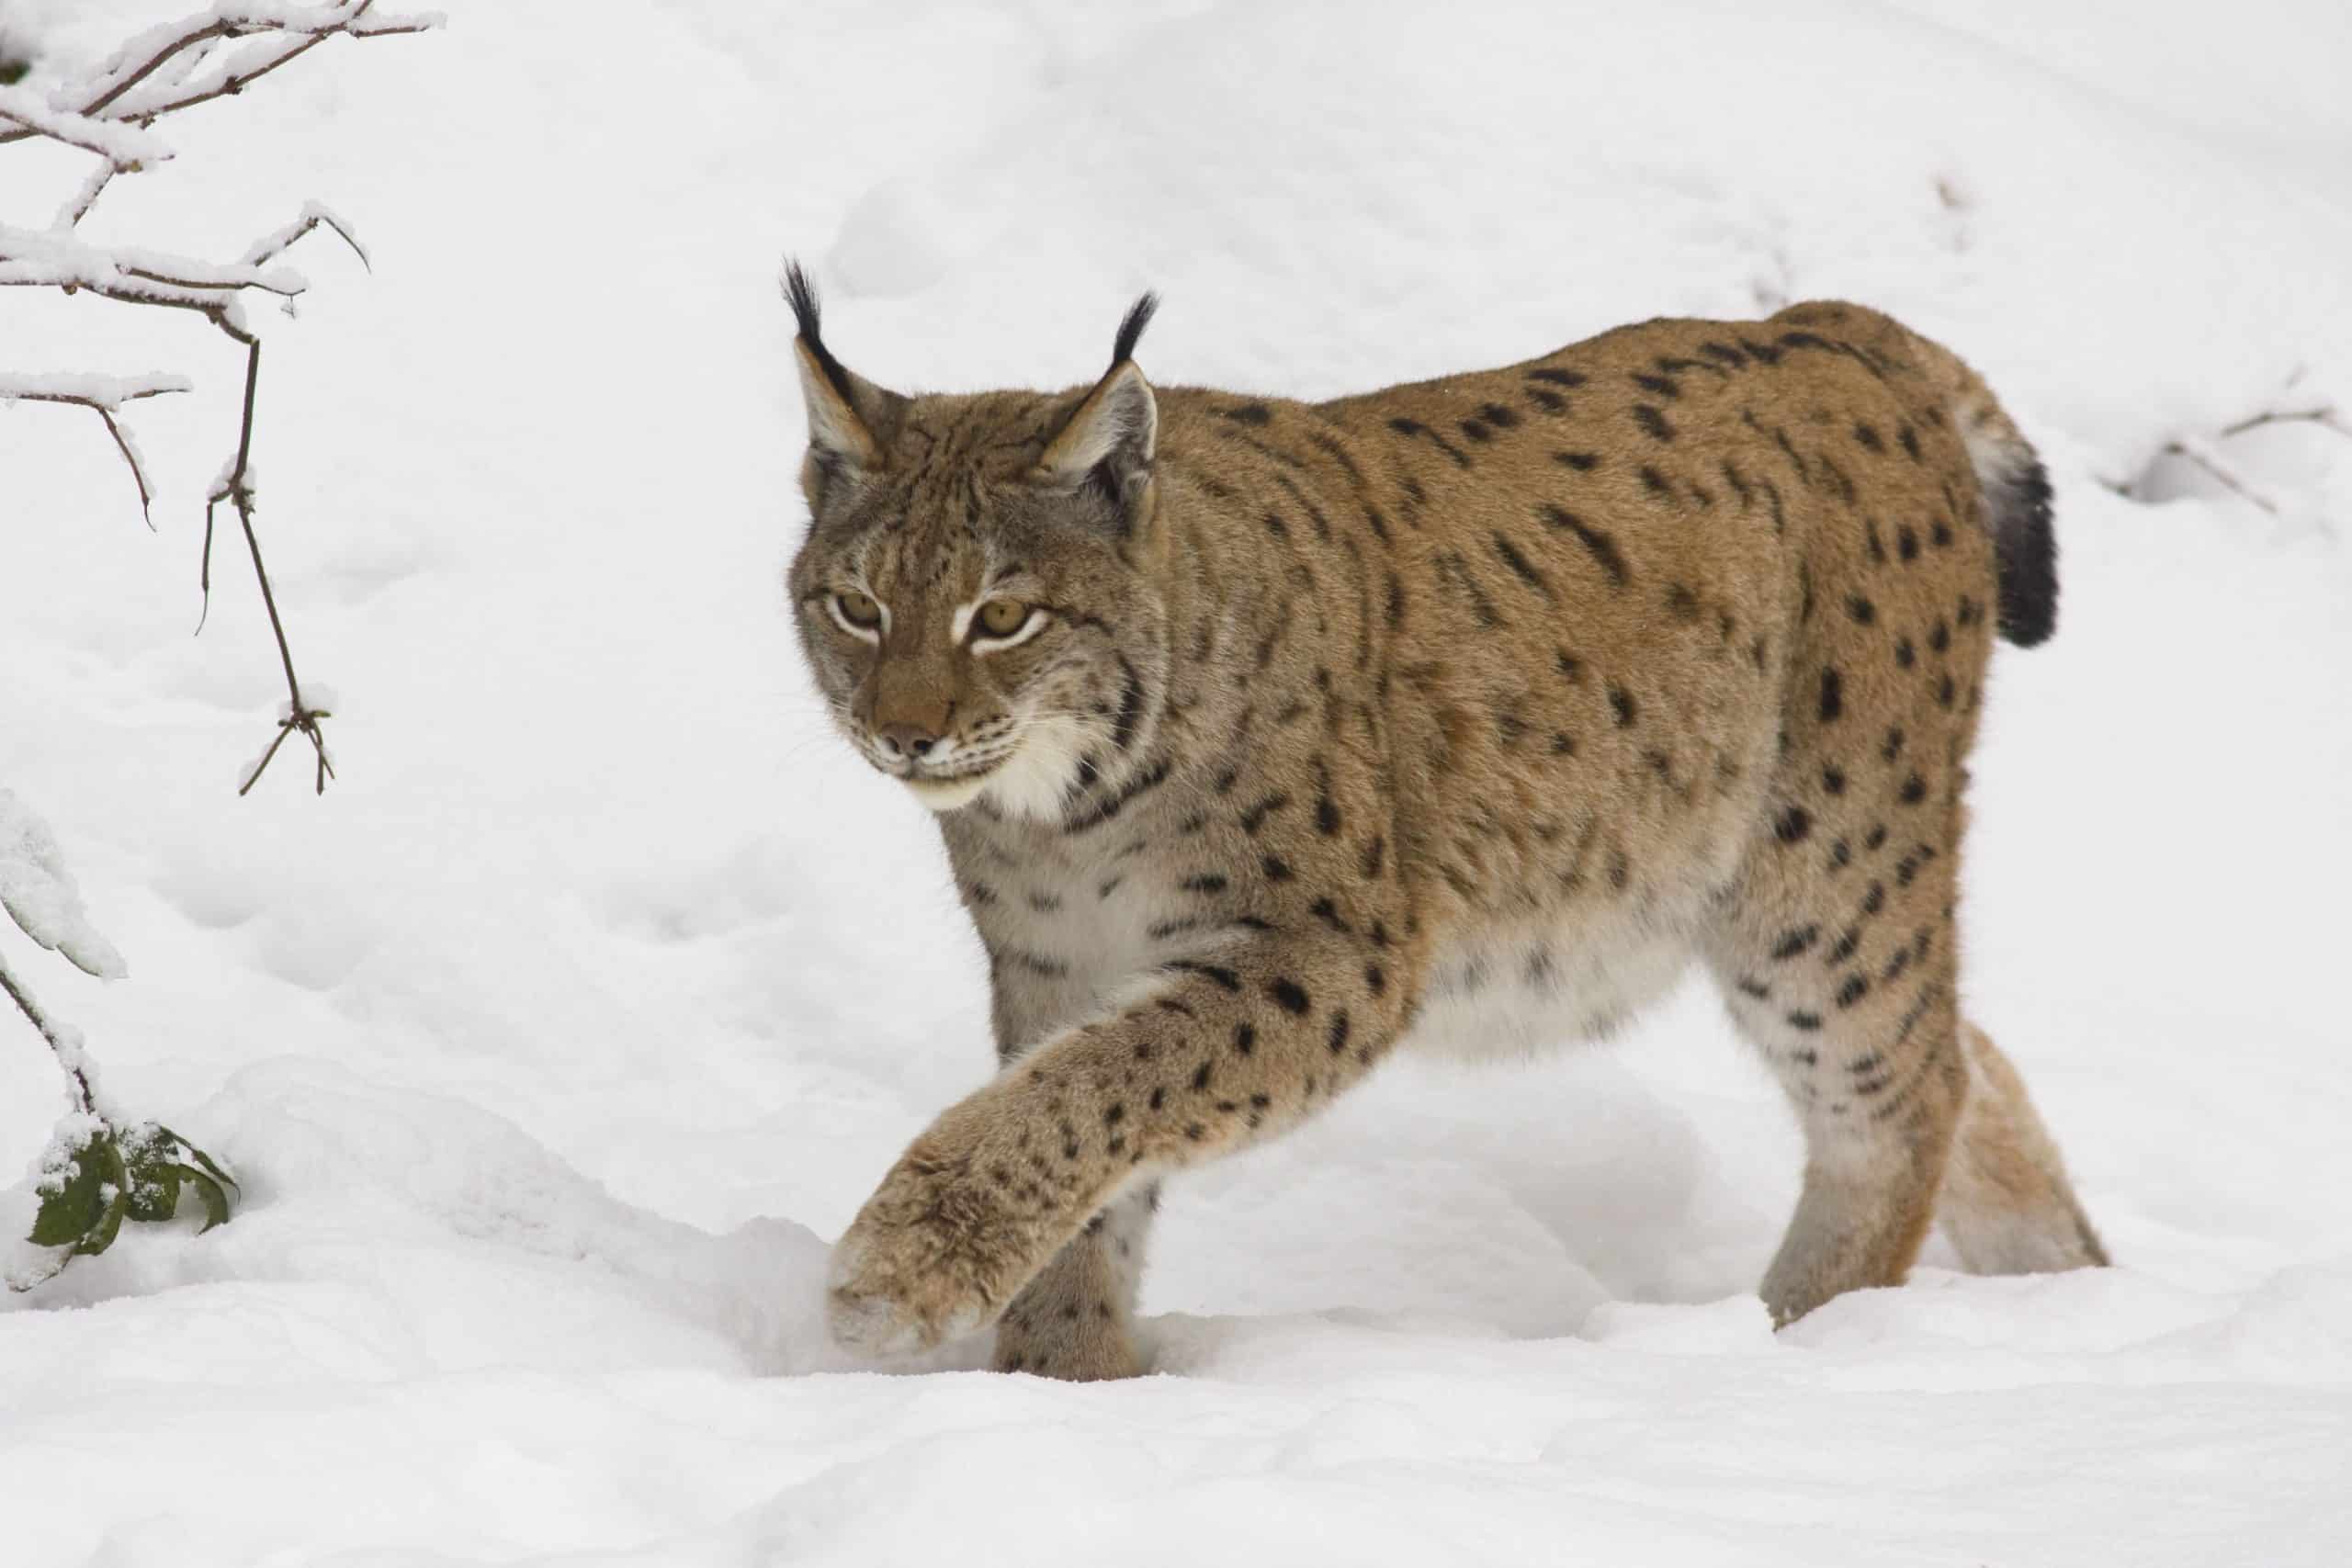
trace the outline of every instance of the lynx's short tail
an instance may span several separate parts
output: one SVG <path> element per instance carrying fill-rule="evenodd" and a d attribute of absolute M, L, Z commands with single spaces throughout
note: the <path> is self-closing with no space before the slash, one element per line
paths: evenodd
<path fill-rule="evenodd" d="M 1983 497 L 1997 559 L 1997 625 L 2000 634 L 2018 646 L 2032 647 L 2049 638 L 2055 627 L 2058 597 L 2057 556 L 2052 513 L 2052 490 L 2041 461 L 1977 376 L 1955 360 L 1966 380 L 1965 394 L 1953 404 Z"/>
<path fill-rule="evenodd" d="M 1920 367 L 1947 391 L 1947 406 L 1972 461 L 1984 505 L 1984 522 L 1995 542 L 1997 568 L 1997 630 L 2017 646 L 2031 647 L 2045 641 L 2055 629 L 2058 592 L 2056 544 L 2052 521 L 2052 490 L 2041 461 L 1978 374 L 1948 349 L 1908 332 Z"/>
<path fill-rule="evenodd" d="M 1997 630 L 2011 642 L 2029 648 L 2045 641 L 2055 629 L 2058 590 L 2051 488 L 2045 468 L 1980 376 L 1951 351 L 1874 310 L 1841 302 L 1817 301 L 1789 307 L 1774 318 L 1858 339 L 1874 350 L 1909 363 L 1935 387 L 1970 457 L 1984 504 L 1984 523 L 1995 543 L 1997 570 Z"/>

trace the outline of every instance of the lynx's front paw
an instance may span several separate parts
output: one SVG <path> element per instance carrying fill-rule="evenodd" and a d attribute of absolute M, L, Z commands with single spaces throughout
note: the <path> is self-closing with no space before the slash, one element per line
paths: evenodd
<path fill-rule="evenodd" d="M 970 1334 L 992 1322 L 1065 1237 L 1057 1222 L 1061 1195 L 1012 1179 L 1007 1109 L 984 1089 L 944 1115 L 910 1146 L 834 1248 L 829 1279 L 829 1330 L 845 1348 L 878 1356 L 923 1349 Z"/>

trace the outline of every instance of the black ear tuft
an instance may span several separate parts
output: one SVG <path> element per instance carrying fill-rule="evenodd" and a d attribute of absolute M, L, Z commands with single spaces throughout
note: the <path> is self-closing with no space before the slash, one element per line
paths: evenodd
<path fill-rule="evenodd" d="M 816 292 L 797 260 L 787 260 L 784 282 L 786 297 L 796 318 L 797 331 L 829 380 L 845 400 L 854 401 L 849 374 L 821 340 L 821 310 Z"/>
<path fill-rule="evenodd" d="M 1117 333 L 1110 368 L 1114 369 L 1132 358 L 1138 341 L 1159 308 L 1159 300 L 1155 291 L 1146 291 L 1133 305 L 1123 320 Z"/>

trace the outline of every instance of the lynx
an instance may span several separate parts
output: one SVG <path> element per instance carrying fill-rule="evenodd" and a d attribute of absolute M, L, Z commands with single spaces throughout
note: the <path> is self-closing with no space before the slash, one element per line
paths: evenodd
<path fill-rule="evenodd" d="M 996 1327 L 996 1367 L 1082 1381 L 1139 1372 L 1131 1318 L 1160 1179 L 1283 1133 L 1351 1089 L 1399 1047 L 1494 1055 L 1608 1034 L 1698 964 L 1787 1091 L 1807 1139 L 1802 1196 L 1760 1292 L 1783 1325 L 1843 1292 L 1901 1282 L 1933 1221 L 1973 1271 L 2059 1270 L 2106 1260 L 2014 1068 L 1961 1011 L 1955 908 L 1965 773 L 1995 633 L 2030 647 L 2054 629 L 2055 553 L 2045 471 L 1980 378 L 1950 352 L 1859 305 L 1804 303 L 1758 323 L 1657 319 L 1519 364 L 1317 403 L 1149 384 L 1133 356 L 1156 300 L 1136 302 L 1099 381 L 1069 390 L 903 397 L 851 373 L 824 344 L 816 296 L 796 266 L 787 277 L 809 434 L 802 478 L 812 523 L 788 578 L 806 659 L 842 734 L 933 810 L 989 965 L 999 1074 L 915 1139 L 835 1248 L 828 1311 L 839 1341 L 880 1354 Z"/>

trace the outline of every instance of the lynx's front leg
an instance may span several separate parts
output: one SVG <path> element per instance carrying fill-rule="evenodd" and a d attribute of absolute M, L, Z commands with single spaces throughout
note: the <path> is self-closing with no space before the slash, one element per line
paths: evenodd
<path fill-rule="evenodd" d="M 924 1348 L 976 1331 L 997 1317 L 1095 1214 L 1166 1170 L 1227 1153 L 1293 1124 L 1363 1076 L 1396 1040 L 1412 987 L 1391 949 L 1365 935 L 1343 941 L 1270 942 L 1165 967 L 1166 986 L 1154 995 L 1048 1042 L 939 1118 L 898 1162 L 835 1248 L 829 1312 L 834 1338 L 852 1348 L 884 1353 Z"/>
<path fill-rule="evenodd" d="M 1159 1194 L 1156 1181 L 1116 1200 L 1092 1216 L 1014 1298 L 997 1325 L 992 1366 L 1000 1371 L 1026 1372 L 1080 1382 L 1112 1380 L 1138 1375 L 1145 1368 L 1133 1338 L 1132 1325 L 1145 1262 L 1145 1244 Z M 1069 1006 L 1065 981 L 1033 977 L 1023 972 L 996 976 L 994 1007 L 999 1055 L 1008 1070 L 1037 1043 L 1056 1032 L 1053 1023 Z"/>

